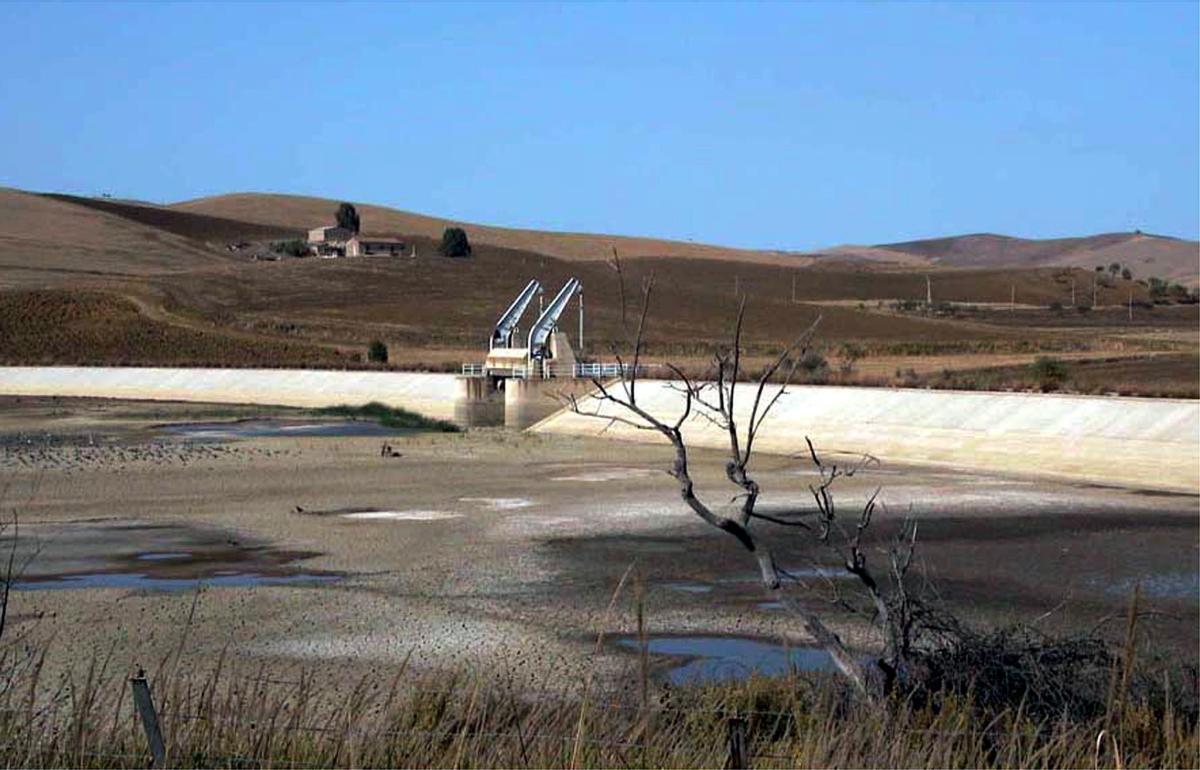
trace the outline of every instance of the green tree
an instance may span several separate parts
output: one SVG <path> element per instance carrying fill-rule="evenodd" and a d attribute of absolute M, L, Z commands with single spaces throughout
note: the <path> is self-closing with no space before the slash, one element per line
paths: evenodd
<path fill-rule="evenodd" d="M 439 252 L 443 255 L 449 257 L 464 257 L 472 255 L 472 250 L 465 232 L 461 227 L 449 227 L 444 230 L 442 241 L 439 247 Z"/>
<path fill-rule="evenodd" d="M 380 340 L 375 340 L 370 343 L 367 356 L 368 361 L 376 363 L 387 363 L 388 359 L 388 350 L 386 344 Z"/>
<path fill-rule="evenodd" d="M 360 232 L 360 218 L 355 208 L 352 204 L 343 202 L 339 206 L 336 212 L 336 221 L 338 226 L 356 234 Z"/>
<path fill-rule="evenodd" d="M 1111 276 L 1114 278 L 1118 275 L 1121 269 L 1121 265 L 1117 262 L 1114 262 L 1109 265 L 1108 270 Z"/>
<path fill-rule="evenodd" d="M 1129 267 L 1124 267 L 1121 272 L 1122 278 L 1125 280 L 1132 280 L 1133 274 Z"/>

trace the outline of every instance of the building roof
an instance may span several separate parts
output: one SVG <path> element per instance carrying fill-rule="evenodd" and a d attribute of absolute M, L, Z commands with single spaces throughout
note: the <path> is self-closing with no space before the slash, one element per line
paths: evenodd
<path fill-rule="evenodd" d="M 396 244 L 404 244 L 407 242 L 403 239 L 390 237 L 366 236 L 360 234 L 353 236 L 350 240 L 356 241 L 360 243 L 373 243 Z"/>

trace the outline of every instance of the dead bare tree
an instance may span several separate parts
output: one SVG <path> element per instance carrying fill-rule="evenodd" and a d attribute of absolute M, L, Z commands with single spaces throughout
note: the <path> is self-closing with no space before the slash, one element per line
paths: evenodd
<path fill-rule="evenodd" d="M 649 411 L 638 402 L 638 383 L 645 344 L 646 324 L 654 285 L 653 274 L 643 283 L 641 311 L 630 341 L 631 360 L 627 363 L 619 353 L 620 379 L 606 383 L 594 378 L 595 393 L 587 398 L 566 397 L 567 404 L 575 413 L 662 434 L 672 445 L 675 455 L 669 474 L 677 481 L 682 501 L 706 523 L 732 536 L 757 562 L 763 586 L 771 597 L 800 619 L 806 632 L 830 655 L 837 668 L 861 694 L 874 698 L 904 674 L 913 644 L 916 613 L 903 585 L 911 564 L 917 528 L 908 524 L 889 554 L 889 589 L 880 584 L 869 566 L 863 542 L 877 506 L 878 488 L 853 520 L 853 531 L 845 527 L 830 489 L 841 479 L 876 461 L 868 455 L 849 467 L 825 464 L 809 440 L 807 454 L 818 470 L 819 480 L 810 487 L 816 508 L 802 511 L 764 513 L 757 510 L 761 490 L 750 469 L 756 440 L 768 416 L 784 395 L 820 322 L 820 317 L 777 353 L 753 380 L 744 394 L 737 386 L 744 378 L 743 335 L 747 299 L 740 300 L 730 344 L 716 351 L 710 372 L 701 381 L 693 380 L 680 367 L 666 363 L 675 380 L 669 385 L 682 395 L 682 408 L 672 421 Z M 874 667 L 864 663 L 825 622 L 820 613 L 784 593 L 784 584 L 799 580 L 778 565 L 772 552 L 760 539 L 753 525 L 760 523 L 801 531 L 836 555 L 869 601 L 869 611 L 884 637 L 884 651 Z M 724 466 L 727 480 L 741 490 L 729 502 L 736 504 L 733 515 L 723 515 L 699 497 L 689 469 L 688 447 L 682 430 L 689 419 L 705 419 L 728 435 L 729 458 Z M 738 401 L 745 394 L 751 405 L 744 425 L 739 422 Z M 862 611 L 844 597 L 834 595 L 838 606 Z M 614 251 L 614 267 L 622 284 L 624 276 Z M 623 319 L 625 291 L 621 288 Z"/>

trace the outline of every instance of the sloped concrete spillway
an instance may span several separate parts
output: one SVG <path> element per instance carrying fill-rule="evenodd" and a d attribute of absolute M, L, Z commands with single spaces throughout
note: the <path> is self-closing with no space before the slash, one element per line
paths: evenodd
<path fill-rule="evenodd" d="M 508 388 L 497 392 L 487 378 L 435 373 L 359 371 L 121 367 L 0 367 L 0 395 L 80 397 L 311 407 L 359 405 L 374 401 L 439 419 L 451 420 L 463 425 L 504 425 L 523 429 L 559 409 L 560 392 L 581 393 L 592 387 L 587 380 L 511 381 Z"/>
<path fill-rule="evenodd" d="M 764 453 L 795 454 L 804 452 L 806 435 L 827 455 L 870 453 L 883 461 L 1035 476 L 1200 495 L 1200 401 L 1115 397 L 834 387 L 795 386 L 781 399 L 763 427 L 758 446 Z M 316 407 L 377 401 L 437 418 L 464 421 L 462 379 L 452 374 L 390 372 L 82 367 L 0 367 L 0 395 L 92 397 Z M 597 435 L 635 441 L 662 440 L 653 433 L 560 410 L 529 428 L 537 433 L 576 435 Z M 638 389 L 639 403 L 654 414 L 673 419 L 682 406 L 683 395 L 663 381 L 644 381 Z M 693 446 L 725 448 L 726 435 L 705 419 L 694 415 L 685 426 L 686 437 Z M 754 397 L 750 386 L 738 386 L 743 425 Z M 583 409 L 614 413 L 610 404 L 597 404 L 583 395 Z"/>
<path fill-rule="evenodd" d="M 793 385 L 781 399 L 764 424 L 757 446 L 761 452 L 784 454 L 806 453 L 806 435 L 825 455 L 869 453 L 884 461 L 1028 475 L 1200 495 L 1200 401 L 1044 394 L 964 392 Z M 607 436 L 633 441 L 664 440 L 655 433 L 562 410 L 530 428 L 539 433 Z M 638 404 L 655 415 L 672 422 L 683 407 L 684 395 L 661 380 L 639 383 Z M 717 448 L 727 447 L 727 435 L 709 421 L 694 415 L 683 428 L 690 445 Z M 740 420 L 744 426 L 755 395 L 751 385 L 738 387 Z M 582 410 L 619 415 L 619 407 L 589 399 Z"/>
<path fill-rule="evenodd" d="M 0 367 L 0 395 L 89 397 L 123 399 L 271 405 L 301 407 L 322 407 L 346 404 L 357 405 L 377 401 L 392 407 L 403 408 L 437 419 L 454 419 L 457 388 L 455 374 L 362 371 L 116 367 Z"/>

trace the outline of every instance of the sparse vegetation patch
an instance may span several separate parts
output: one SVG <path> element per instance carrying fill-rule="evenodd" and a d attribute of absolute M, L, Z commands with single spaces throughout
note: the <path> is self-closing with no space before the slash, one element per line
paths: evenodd
<path fill-rule="evenodd" d="M 315 410 L 317 414 L 342 417 L 373 420 L 386 427 L 447 432 L 459 432 L 460 428 L 452 422 L 429 418 L 401 408 L 387 406 L 379 402 L 371 402 L 360 406 L 342 405 L 322 408 Z"/>

